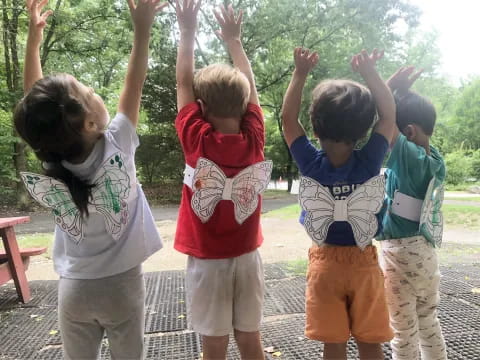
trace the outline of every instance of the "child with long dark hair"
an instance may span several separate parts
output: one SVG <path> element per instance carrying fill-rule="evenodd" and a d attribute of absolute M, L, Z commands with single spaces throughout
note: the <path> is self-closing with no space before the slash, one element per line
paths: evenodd
<path fill-rule="evenodd" d="M 59 301 L 59 320 L 65 358 L 97 359 L 103 335 L 107 332 L 112 358 L 143 359 L 144 307 L 145 289 L 141 263 L 162 246 L 148 203 L 136 177 L 134 154 L 139 143 L 136 132 L 142 91 L 148 64 L 148 51 L 151 27 L 155 16 L 166 4 L 156 0 L 128 1 L 134 28 L 134 41 L 124 86 L 120 96 L 117 114 L 108 126 L 109 116 L 103 101 L 91 88 L 84 85 L 71 75 L 61 74 L 43 77 L 39 53 L 44 28 L 51 11 L 42 12 L 49 0 L 26 0 L 30 19 L 24 71 L 24 97 L 17 106 L 14 119 L 16 129 L 42 162 L 46 175 L 23 173 L 22 177 L 31 195 L 42 204 L 52 209 L 56 224 L 53 257 L 56 272 L 60 275 L 58 295 Z"/>

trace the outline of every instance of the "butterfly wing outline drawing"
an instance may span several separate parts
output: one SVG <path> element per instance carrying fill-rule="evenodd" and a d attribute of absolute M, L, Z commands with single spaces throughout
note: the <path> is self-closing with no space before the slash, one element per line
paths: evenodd
<path fill-rule="evenodd" d="M 385 178 L 382 176 L 377 176 L 370 179 L 356 188 L 345 200 L 336 200 L 331 194 L 328 188 L 320 184 L 313 179 L 306 177 L 301 177 L 300 181 L 299 200 L 302 209 L 306 211 L 304 222 L 304 226 L 307 232 L 314 242 L 321 245 L 327 237 L 328 231 L 332 223 L 336 221 L 347 221 L 351 226 L 355 240 L 358 246 L 363 249 L 370 243 L 375 234 L 378 229 L 378 221 L 375 215 L 382 209 L 385 190 Z"/>
<path fill-rule="evenodd" d="M 254 164 L 242 170 L 234 178 L 228 178 L 220 168 L 213 162 L 204 158 L 199 158 L 193 175 L 192 186 L 193 193 L 191 201 L 191 205 L 192 209 L 202 222 L 206 223 L 213 214 L 218 203 L 222 200 L 231 200 L 234 204 L 235 218 L 238 224 L 242 224 L 255 210 L 258 206 L 258 195 L 264 191 L 267 187 L 269 182 L 273 165 L 271 161 L 265 161 Z"/>
<path fill-rule="evenodd" d="M 377 176 L 370 179 L 356 188 L 353 193 L 349 195 L 347 199 L 348 215 L 348 221 L 352 228 L 357 245 L 362 249 L 370 244 L 378 229 L 378 221 L 376 215 L 381 209 L 384 203 L 385 189 L 385 176 Z"/>
<path fill-rule="evenodd" d="M 441 211 L 441 207 L 443 203 L 444 195 L 444 186 L 435 177 L 430 181 L 422 207 L 419 227 L 422 232 L 428 239 L 430 241 L 434 243 L 436 247 L 441 247 L 443 234 L 443 215 Z"/>
<path fill-rule="evenodd" d="M 129 213 L 127 201 L 131 190 L 131 183 L 130 178 L 126 170 L 124 161 L 120 152 L 111 156 L 103 165 L 100 170 L 96 175 L 94 179 L 95 186 L 92 190 L 92 204 L 95 208 L 97 212 L 101 213 L 104 217 L 107 230 L 115 240 L 119 239 L 128 221 Z"/>
<path fill-rule="evenodd" d="M 195 170 L 193 178 L 192 190 L 194 191 L 191 201 L 191 207 L 195 213 L 203 223 L 207 222 L 213 214 L 215 208 L 222 198 L 223 191 L 227 177 L 219 167 L 213 162 L 204 158 L 199 158 Z"/>
<path fill-rule="evenodd" d="M 68 187 L 62 182 L 50 177 L 42 175 L 26 172 L 22 172 L 21 177 L 29 193 L 37 202 L 46 207 L 51 209 L 54 216 L 55 222 L 60 228 L 63 231 L 72 237 L 77 244 L 83 239 L 83 222 L 79 211 L 74 203 Z"/>
<path fill-rule="evenodd" d="M 326 239 L 330 225 L 334 222 L 334 216 L 335 200 L 328 188 L 320 184 L 316 181 L 308 177 L 300 177 L 299 196 L 299 200 L 301 208 L 306 211 L 304 222 L 304 226 L 311 239 L 318 244 L 322 244 Z"/>
<path fill-rule="evenodd" d="M 108 233 L 116 240 L 120 237 L 125 226 L 128 221 L 128 205 L 127 201 L 130 191 L 130 179 L 126 171 L 122 157 L 119 152 L 109 157 L 96 174 L 93 182 L 92 195 L 89 205 L 89 210 L 97 212 L 103 215 Z M 21 176 L 26 188 L 34 199 L 42 205 L 52 209 L 56 224 L 66 233 L 73 238 L 75 243 L 79 244 L 84 236 L 84 220 L 74 202 L 66 184 L 53 178 L 38 174 L 23 172 Z"/>
<path fill-rule="evenodd" d="M 232 183 L 231 198 L 235 205 L 235 217 L 238 224 L 242 224 L 258 207 L 259 198 L 258 195 L 262 193 L 269 185 L 273 165 L 272 161 L 264 161 L 250 166 L 244 169 L 234 177 Z"/>

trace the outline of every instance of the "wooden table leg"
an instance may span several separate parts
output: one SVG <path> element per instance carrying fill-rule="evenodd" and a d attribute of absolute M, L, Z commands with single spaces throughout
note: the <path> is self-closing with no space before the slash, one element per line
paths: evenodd
<path fill-rule="evenodd" d="M 24 303 L 28 302 L 30 299 L 30 291 L 28 283 L 26 276 L 25 270 L 16 239 L 15 233 L 13 227 L 8 227 L 0 230 L 0 236 L 2 237 L 8 260 L 13 280 L 20 300 Z"/>

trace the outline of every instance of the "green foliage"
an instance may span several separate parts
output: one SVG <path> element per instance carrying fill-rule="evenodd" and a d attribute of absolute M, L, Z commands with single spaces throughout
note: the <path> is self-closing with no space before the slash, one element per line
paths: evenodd
<path fill-rule="evenodd" d="M 446 181 L 449 184 L 456 185 L 464 182 L 471 174 L 472 170 L 472 166 L 471 157 L 467 156 L 466 152 L 462 150 L 458 150 L 445 155 L 445 162 L 447 170 Z"/>
<path fill-rule="evenodd" d="M 462 141 L 471 161 L 465 170 L 460 165 L 460 155 L 455 153 L 448 158 L 453 178 L 480 177 L 480 155 L 472 151 L 478 148 L 480 132 L 477 117 L 479 81 L 474 79 L 459 91 L 437 74 L 440 57 L 436 44 L 436 33 L 421 33 L 416 30 L 420 11 L 407 0 L 306 0 L 298 2 L 287 0 L 243 0 L 233 3 L 245 9 L 243 36 L 245 48 L 254 69 L 262 107 L 266 118 L 266 157 L 274 161 L 273 179 L 281 177 L 291 179 L 298 171 L 282 137 L 280 116 L 283 97 L 293 69 L 292 51 L 295 46 L 303 45 L 319 52 L 320 60 L 305 88 L 300 120 L 311 137 L 311 132 L 308 111 L 311 90 L 320 81 L 327 78 L 360 78 L 351 72 L 349 61 L 351 55 L 362 49 L 385 48 L 387 56 L 378 66 L 385 78 L 401 65 L 414 64 L 427 70 L 415 86 L 417 91 L 430 98 L 435 104 L 438 114 L 437 128 L 432 141 L 444 154 L 457 150 Z M 102 95 L 110 112 L 115 112 L 131 48 L 133 33 L 126 1 L 94 0 L 50 0 L 50 7 L 55 9 L 55 16 L 48 20 L 41 55 L 45 74 L 56 72 L 70 73 Z M 149 72 L 145 84 L 140 129 L 141 144 L 137 153 L 137 164 L 141 179 L 146 183 L 155 184 L 167 181 L 181 181 L 184 161 L 174 128 L 174 120 L 177 115 L 175 69 L 178 34 L 173 10 L 159 16 L 152 32 Z M 12 161 L 14 137 L 12 131 L 10 110 L 21 94 L 6 90 L 3 80 L 6 69 L 3 47 L 0 47 L 0 110 L 0 195 L 14 194 L 15 169 Z M 202 6 L 196 54 L 197 67 L 214 62 L 229 62 L 227 53 L 214 34 L 217 26 L 212 13 L 213 8 L 226 2 L 222 0 L 205 0 Z M 17 38 L 20 67 L 24 55 L 27 25 L 26 13 L 21 11 Z M 36 171 L 42 170 L 32 151 L 26 151 L 27 168 Z M 399 34 L 396 26 L 399 22 L 404 24 L 405 34 Z M 11 15 L 12 7 L 8 6 L 7 13 Z"/>

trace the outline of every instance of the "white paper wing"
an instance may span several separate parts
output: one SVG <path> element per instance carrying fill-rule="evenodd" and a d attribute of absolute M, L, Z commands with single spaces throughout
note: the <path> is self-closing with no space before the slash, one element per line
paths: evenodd
<path fill-rule="evenodd" d="M 321 245 L 326 239 L 330 225 L 334 222 L 334 217 L 335 201 L 328 188 L 320 184 L 316 181 L 308 177 L 300 177 L 299 196 L 300 207 L 306 212 L 304 220 L 304 226 L 308 234 L 312 240 Z"/>
<path fill-rule="evenodd" d="M 203 223 L 207 222 L 213 214 L 216 206 L 222 198 L 223 189 L 226 181 L 226 177 L 222 170 L 213 162 L 204 158 L 199 158 L 197 163 L 192 182 L 193 195 L 191 201 L 191 207 L 195 213 Z"/>
<path fill-rule="evenodd" d="M 348 215 L 348 221 L 351 226 L 357 245 L 362 249 L 369 245 L 378 229 L 378 222 L 376 215 L 381 209 L 383 205 L 385 192 L 385 176 L 377 176 L 370 179 L 366 182 L 358 186 L 354 191 L 347 199 Z"/>
<path fill-rule="evenodd" d="M 42 205 L 52 209 L 55 221 L 59 228 L 73 238 L 76 245 L 83 239 L 83 222 L 79 211 L 74 203 L 68 188 L 63 182 L 47 176 L 26 172 L 22 172 L 21 177 L 28 191 L 33 198 Z"/>
<path fill-rule="evenodd" d="M 128 220 L 129 214 L 127 201 L 131 190 L 131 180 L 126 170 L 124 161 L 121 153 L 116 153 L 109 158 L 102 166 L 95 176 L 94 182 L 95 186 L 92 190 L 92 203 L 96 210 L 104 216 L 107 231 L 111 234 L 114 239 L 118 240 L 126 227 Z"/>
<path fill-rule="evenodd" d="M 420 222 L 420 229 L 430 242 L 433 242 L 437 247 L 441 247 L 443 234 L 443 216 L 441 211 L 441 207 L 443 203 L 444 195 L 444 188 L 443 184 L 437 184 L 436 178 L 433 178 L 430 182 L 427 190 L 424 202 L 422 206 Z"/>
<path fill-rule="evenodd" d="M 258 208 L 259 196 L 268 186 L 270 179 L 273 165 L 272 161 L 264 161 L 250 166 L 244 169 L 235 176 L 232 181 L 232 189 L 231 198 L 234 203 L 235 217 L 238 224 L 241 224 Z"/>

